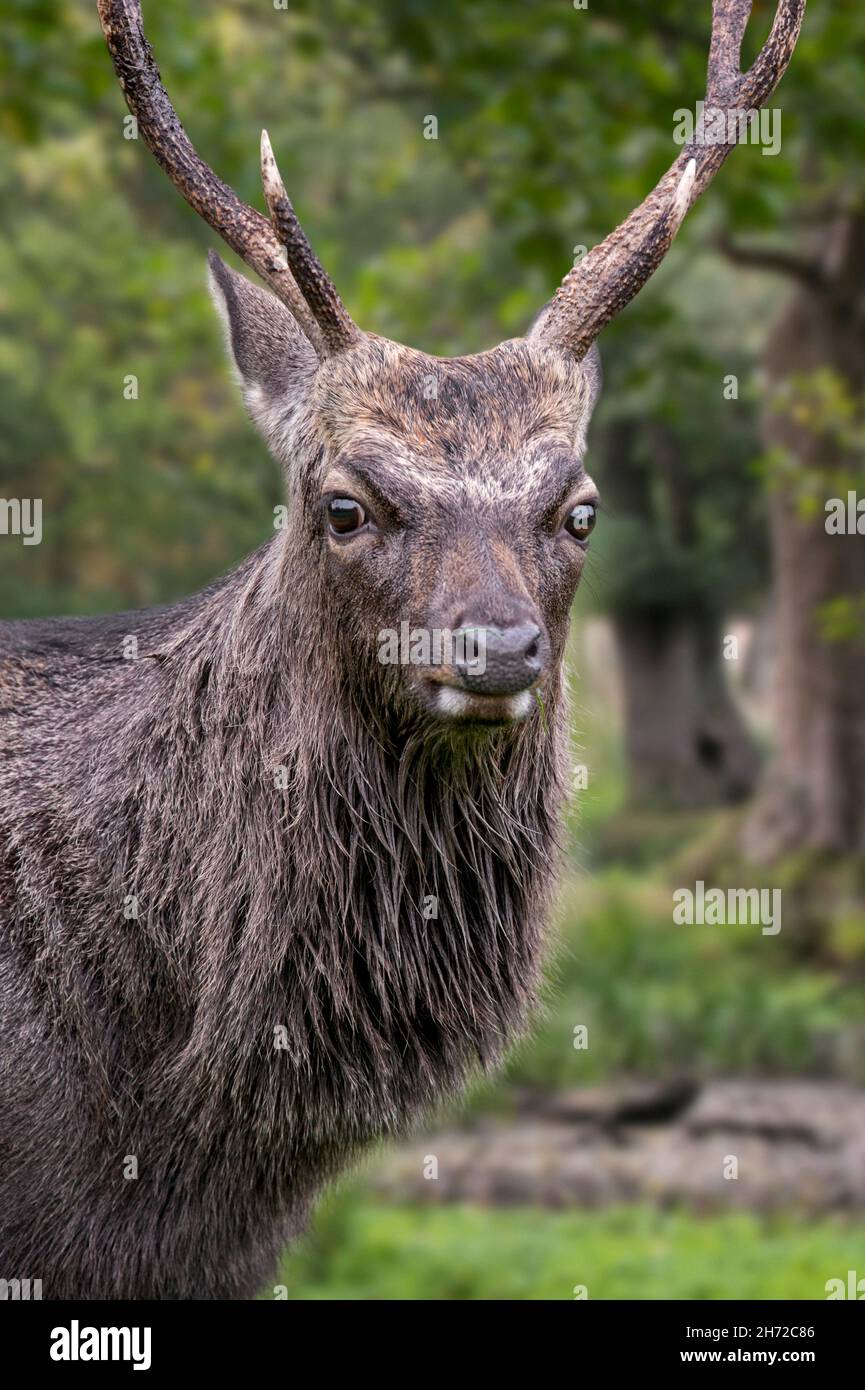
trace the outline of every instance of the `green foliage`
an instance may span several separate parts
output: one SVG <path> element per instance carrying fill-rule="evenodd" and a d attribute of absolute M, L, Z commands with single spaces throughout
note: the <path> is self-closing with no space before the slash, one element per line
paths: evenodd
<path fill-rule="evenodd" d="M 744 1213 L 696 1218 L 683 1213 L 628 1207 L 592 1212 L 483 1209 L 465 1206 L 390 1207 L 350 1189 L 328 1200 L 319 1211 L 312 1232 L 299 1252 L 288 1258 L 279 1276 L 292 1300 L 573 1300 L 575 1285 L 586 1285 L 589 1299 L 808 1300 L 824 1298 L 827 1279 L 842 1277 L 859 1261 L 865 1227 L 790 1217 L 762 1219 Z"/>
<path fill-rule="evenodd" d="M 760 468 L 770 487 L 782 489 L 792 498 L 802 519 L 808 521 L 824 517 L 826 498 L 833 496 L 846 499 L 848 491 L 861 491 L 865 482 L 865 401 L 835 369 L 825 366 L 806 374 L 796 374 L 774 385 L 767 402 L 775 413 L 786 418 L 807 443 L 807 447 L 798 453 L 777 446 L 761 459 Z"/>
<path fill-rule="evenodd" d="M 818 630 L 822 638 L 828 642 L 851 643 L 861 639 L 865 633 L 865 595 L 850 596 L 836 596 L 817 608 L 815 614 Z"/>
<path fill-rule="evenodd" d="M 653 1076 L 683 1068 L 718 1074 L 787 1074 L 830 1070 L 865 1079 L 861 1062 L 847 1044 L 856 1033 L 865 1008 L 865 990 L 829 969 L 808 968 L 792 959 L 783 937 L 764 939 L 758 926 L 679 926 L 672 922 L 672 884 L 612 869 L 572 885 L 565 904 L 559 947 L 550 967 L 547 1007 L 530 1041 L 518 1051 L 507 1070 L 510 1082 L 545 1088 L 575 1087 L 625 1073 Z M 578 1023 L 588 1025 L 589 1046 L 583 1051 L 573 1049 L 573 1030 Z"/>

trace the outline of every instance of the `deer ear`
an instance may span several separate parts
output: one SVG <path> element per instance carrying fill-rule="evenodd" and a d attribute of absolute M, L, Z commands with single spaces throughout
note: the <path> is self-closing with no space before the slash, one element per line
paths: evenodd
<path fill-rule="evenodd" d="M 600 353 L 597 344 L 593 344 L 580 363 L 583 384 L 582 405 L 579 422 L 574 441 L 575 446 L 582 455 L 587 446 L 587 436 L 592 416 L 602 388 L 603 377 Z"/>
<path fill-rule="evenodd" d="M 588 383 L 590 392 L 590 410 L 594 410 L 603 385 L 603 373 L 601 357 L 597 342 L 591 346 L 582 363 L 583 373 Z"/>
<path fill-rule="evenodd" d="M 228 345 L 248 410 L 271 444 L 281 423 L 313 376 L 318 364 L 316 354 L 289 310 L 274 296 L 231 269 L 211 250 L 208 254 L 210 292 L 225 327 Z"/>

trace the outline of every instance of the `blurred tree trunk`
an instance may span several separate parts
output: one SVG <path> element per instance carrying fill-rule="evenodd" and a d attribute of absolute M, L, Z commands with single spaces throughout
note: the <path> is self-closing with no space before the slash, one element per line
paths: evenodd
<path fill-rule="evenodd" d="M 769 500 L 777 651 L 775 702 L 776 749 L 746 835 L 748 850 L 765 861 L 800 848 L 859 853 L 865 851 L 865 535 L 827 533 L 825 503 L 855 487 L 862 498 L 865 398 L 865 213 L 846 214 L 817 236 L 811 261 L 776 259 L 776 268 L 793 272 L 799 284 L 767 340 L 764 362 L 768 399 L 763 428 L 766 443 L 775 459 Z M 761 253 L 734 253 L 759 264 Z M 826 406 L 826 393 L 836 392 L 835 409 Z"/>
<path fill-rule="evenodd" d="M 627 755 L 632 799 L 639 804 L 673 807 L 696 807 L 743 799 L 752 788 L 756 755 L 739 713 L 731 698 L 722 667 L 722 632 L 718 616 L 701 610 L 613 615 L 623 681 Z"/>
<path fill-rule="evenodd" d="M 614 609 L 611 616 L 617 644 L 623 688 L 626 747 L 631 799 L 638 804 L 676 808 L 704 806 L 742 799 L 753 789 L 756 759 L 751 739 L 732 699 L 724 673 L 722 615 L 705 602 L 641 603 L 636 595 L 627 608 Z M 676 443 L 662 422 L 623 420 L 611 425 L 608 453 L 612 463 L 606 488 L 614 512 L 643 519 L 651 527 L 660 484 L 666 516 L 678 544 L 687 552 L 696 541 L 689 473 L 677 465 Z M 636 456 L 636 444 L 650 434 L 652 470 L 640 465 Z"/>

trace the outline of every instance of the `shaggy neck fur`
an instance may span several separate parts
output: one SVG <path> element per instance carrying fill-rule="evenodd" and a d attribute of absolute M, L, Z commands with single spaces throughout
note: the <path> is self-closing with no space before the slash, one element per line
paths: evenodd
<path fill-rule="evenodd" d="M 309 573 L 280 536 L 221 584 L 139 635 L 141 657 L 115 666 L 118 686 L 136 685 L 136 697 L 94 710 L 83 739 L 92 751 L 75 797 L 89 843 L 100 848 L 96 881 L 113 883 L 114 903 L 99 902 L 81 927 L 94 944 L 71 1004 L 106 1098 L 118 1095 L 116 1067 L 137 1074 L 128 1051 L 140 1049 L 151 1100 L 182 1108 L 176 1119 L 202 1133 L 227 1117 L 255 1125 L 257 1140 L 335 1149 L 392 1129 L 455 1085 L 475 1062 L 487 1066 L 521 1028 L 536 980 L 542 916 L 556 858 L 558 699 L 518 729 L 483 734 L 438 731 L 399 703 L 383 672 L 357 679 L 337 661 L 341 639 Z M 121 1007 L 129 1022 L 123 1055 L 112 1059 L 93 1007 L 104 1018 Z M 126 953 L 116 959 L 116 913 L 132 898 L 139 917 L 127 925 Z"/>

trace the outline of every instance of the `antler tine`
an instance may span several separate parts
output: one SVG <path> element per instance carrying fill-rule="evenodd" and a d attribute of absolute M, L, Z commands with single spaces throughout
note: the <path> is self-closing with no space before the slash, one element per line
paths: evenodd
<path fill-rule="evenodd" d="M 150 46 L 144 34 L 140 0 L 97 0 L 100 19 L 118 80 L 140 132 L 157 161 L 186 201 L 265 282 L 293 315 L 320 358 L 327 355 L 332 334 L 329 325 L 318 326 L 313 308 L 305 299 L 287 263 L 286 253 L 267 218 L 243 202 L 202 160 L 186 134 L 166 92 Z M 322 282 L 330 283 L 304 238 L 309 260 Z"/>
<path fill-rule="evenodd" d="M 724 95 L 731 85 L 735 85 L 740 77 L 741 50 L 752 7 L 752 0 L 713 0 L 712 31 L 708 68 L 707 101 L 716 100 Z"/>
<path fill-rule="evenodd" d="M 699 130 L 646 199 L 626 220 L 570 270 L 531 330 L 531 340 L 566 348 L 581 359 L 603 327 L 633 299 L 664 258 L 688 209 L 706 188 L 731 151 L 733 143 L 706 143 Z M 771 32 L 756 60 L 744 75 L 740 70 L 741 48 L 753 0 L 713 0 L 713 19 L 708 71 L 706 106 L 728 113 L 755 110 L 768 99 L 789 64 L 802 24 L 806 0 L 779 0 Z"/>
<path fill-rule="evenodd" d="M 804 16 L 806 0 L 780 0 L 770 33 L 763 47 L 751 67 L 742 77 L 742 91 L 739 96 L 739 105 L 746 102 L 750 106 L 760 106 L 771 96 L 788 66 L 797 42 Z"/>
<path fill-rule="evenodd" d="M 338 352 L 359 338 L 360 332 L 348 313 L 333 283 L 317 259 L 298 219 L 280 176 L 267 132 L 261 132 L 261 171 L 263 190 L 274 230 L 284 248 L 295 279 L 321 329 L 326 347 L 330 352 Z"/>

